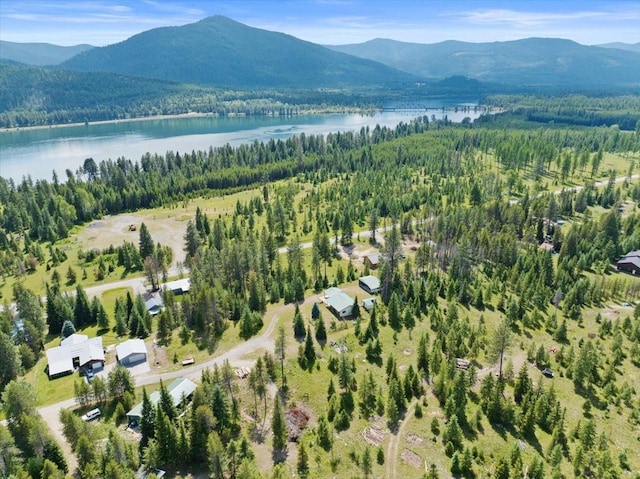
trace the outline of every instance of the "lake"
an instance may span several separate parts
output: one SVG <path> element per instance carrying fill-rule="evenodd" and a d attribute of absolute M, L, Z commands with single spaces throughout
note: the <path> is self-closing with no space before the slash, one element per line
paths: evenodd
<path fill-rule="evenodd" d="M 474 109 L 476 102 L 460 101 L 429 100 L 418 105 L 429 107 L 427 111 L 410 110 L 405 108 L 414 108 L 417 103 L 386 105 L 386 109 L 370 115 L 354 114 L 304 115 L 285 117 L 235 117 L 189 116 L 176 118 L 139 121 L 124 121 L 101 124 L 0 132 L 0 176 L 18 181 L 29 175 L 34 179 L 51 179 L 53 170 L 64 180 L 66 168 L 74 172 L 90 156 L 97 162 L 122 157 L 137 161 L 146 153 L 187 152 L 203 150 L 228 144 L 235 146 L 256 140 L 283 139 L 301 133 L 318 135 L 347 130 L 359 131 L 363 126 L 373 128 L 377 125 L 391 127 L 419 116 L 441 119 L 446 115 L 449 120 L 459 123 L 465 116 L 475 120 L 482 112 L 482 108 Z"/>

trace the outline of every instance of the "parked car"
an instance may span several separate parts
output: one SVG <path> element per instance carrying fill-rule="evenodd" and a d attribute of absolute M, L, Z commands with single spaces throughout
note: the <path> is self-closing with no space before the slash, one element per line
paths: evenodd
<path fill-rule="evenodd" d="M 552 378 L 554 377 L 554 375 L 553 371 L 549 368 L 545 368 L 542 370 L 542 374 L 547 377 Z"/>
<path fill-rule="evenodd" d="M 80 417 L 84 421 L 91 421 L 96 419 L 100 417 L 101 413 L 100 409 L 96 408 L 89 411 L 85 414 Z"/>

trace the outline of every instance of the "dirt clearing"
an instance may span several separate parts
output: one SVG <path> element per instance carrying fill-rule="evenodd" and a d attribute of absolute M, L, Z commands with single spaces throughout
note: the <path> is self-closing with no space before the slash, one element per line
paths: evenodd
<path fill-rule="evenodd" d="M 139 229 L 141 224 L 145 223 L 155 243 L 172 247 L 174 258 L 172 268 L 185 260 L 184 242 L 187 220 L 192 217 L 188 215 L 176 215 L 175 211 L 168 210 L 164 211 L 141 212 L 134 214 L 126 214 L 111 216 L 106 216 L 99 220 L 93 221 L 77 235 L 78 242 L 83 249 L 90 249 L 97 248 L 101 250 L 113 245 L 118 246 L 127 241 L 137 246 L 139 242 Z M 137 232 L 130 229 L 130 225 L 136 225 Z"/>

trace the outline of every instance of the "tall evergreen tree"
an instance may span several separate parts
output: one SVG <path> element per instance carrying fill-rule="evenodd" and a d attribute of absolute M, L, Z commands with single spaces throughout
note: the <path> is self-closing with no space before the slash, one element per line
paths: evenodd
<path fill-rule="evenodd" d="M 145 388 L 143 388 L 142 405 L 141 415 L 139 427 L 141 435 L 140 446 L 140 451 L 143 451 L 148 444 L 150 439 L 154 438 L 155 432 L 155 412 Z"/>
<path fill-rule="evenodd" d="M 281 457 L 281 453 L 286 449 L 288 437 L 286 422 L 280 398 L 276 395 L 274 399 L 274 404 L 271 427 L 273 432 L 273 448 L 275 457 Z"/>
<path fill-rule="evenodd" d="M 84 290 L 80 284 L 76 288 L 75 304 L 74 311 L 74 323 L 77 328 L 81 328 L 88 325 L 92 323 L 92 317 L 91 310 L 88 298 Z"/>
<path fill-rule="evenodd" d="M 155 249 L 155 245 L 150 233 L 145 223 L 142 223 L 139 230 L 139 247 L 140 255 L 143 261 L 147 258 L 152 256 Z"/>

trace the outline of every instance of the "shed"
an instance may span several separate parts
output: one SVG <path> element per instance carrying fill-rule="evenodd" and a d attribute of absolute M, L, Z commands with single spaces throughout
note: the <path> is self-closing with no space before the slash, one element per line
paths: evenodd
<path fill-rule="evenodd" d="M 640 274 L 640 250 L 632 251 L 623 256 L 616 264 L 617 269 L 631 274 L 636 275 Z"/>
<path fill-rule="evenodd" d="M 376 253 L 365 256 L 364 261 L 364 262 L 369 268 L 373 269 L 377 269 L 380 263 L 381 259 L 381 254 L 379 253 Z"/>
<path fill-rule="evenodd" d="M 137 338 L 135 339 L 130 339 L 116 346 L 116 357 L 118 362 L 122 365 L 126 367 L 145 362 L 147 358 L 147 351 L 143 340 Z"/>
<path fill-rule="evenodd" d="M 366 298 L 362 301 L 362 305 L 367 311 L 371 311 L 375 305 L 376 301 L 376 297 L 368 297 L 370 298 Z"/>
<path fill-rule="evenodd" d="M 370 294 L 375 294 L 380 292 L 381 288 L 381 284 L 380 279 L 371 275 L 367 275 L 369 276 L 364 276 L 359 279 L 359 286 Z"/>

